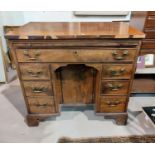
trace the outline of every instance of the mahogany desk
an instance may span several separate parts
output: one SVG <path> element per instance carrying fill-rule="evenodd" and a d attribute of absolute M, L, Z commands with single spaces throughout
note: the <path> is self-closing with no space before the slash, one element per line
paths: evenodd
<path fill-rule="evenodd" d="M 145 37 L 143 33 L 131 27 L 126 23 L 117 22 L 101 23 L 97 22 L 93 23 L 88 22 L 78 23 L 66 22 L 52 23 L 39 22 L 35 23 L 29 23 L 16 29 L 7 33 L 5 37 L 9 40 L 9 47 L 14 57 L 26 105 L 28 114 L 26 119 L 29 126 L 35 126 L 39 124 L 39 121 L 51 116 L 59 115 L 61 111 L 61 106 L 70 105 L 74 106 L 94 104 L 94 110 L 96 114 L 102 115 L 106 118 L 110 118 L 115 119 L 117 124 L 126 124 L 127 118 L 127 109 L 132 83 L 136 66 L 136 62 L 139 50 L 141 39 Z"/>

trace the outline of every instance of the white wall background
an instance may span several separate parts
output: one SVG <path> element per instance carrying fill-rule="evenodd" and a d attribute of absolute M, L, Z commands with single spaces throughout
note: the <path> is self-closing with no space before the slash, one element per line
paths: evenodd
<path fill-rule="evenodd" d="M 117 21 L 128 21 L 130 18 L 130 13 L 126 16 L 75 16 L 73 11 L 48 11 L 50 12 L 45 11 L 33 12 L 35 11 L 30 12 L 22 11 L 1 11 L 0 14 L 0 36 L 2 36 L 3 47 L 5 51 L 7 51 L 4 37 L 3 28 L 4 25 L 24 25 L 24 24 L 29 22 L 44 21 L 52 22 L 53 21 L 64 21 L 68 22 L 75 21 L 73 22 L 79 21 L 83 22 L 85 21 L 89 21 L 93 22 L 98 21 L 98 22 Z M 5 81 L 4 68 L 2 61 L 2 57 L 0 54 L 0 82 Z"/>
<path fill-rule="evenodd" d="M 0 48 L 0 82 L 5 82 L 6 79 L 4 70 L 4 66 L 2 56 L 1 46 Z M 0 35 L 1 37 L 3 34 L 3 30 L 2 25 L 3 27 L 3 22 L 0 20 Z M 0 18 L 1 19 L 2 19 L 1 15 L 0 13 Z"/>
<path fill-rule="evenodd" d="M 82 22 L 87 21 L 93 22 L 98 21 L 98 22 L 117 21 L 126 21 L 130 20 L 131 11 L 127 16 L 75 16 L 73 11 L 29 11 L 31 12 L 25 11 L 1 11 L 0 14 L 0 24 L 1 22 L 0 29 L 0 35 L 2 36 L 4 49 L 6 50 L 5 41 L 3 37 L 3 33 L 2 28 L 4 25 L 23 25 L 29 22 L 45 21 L 46 22 L 63 21 L 67 22 L 71 21 L 75 22 L 80 21 Z"/>
<path fill-rule="evenodd" d="M 98 21 L 100 22 L 105 21 L 103 22 L 108 21 L 117 21 L 124 20 L 122 21 L 129 20 L 130 18 L 130 11 L 129 14 L 126 16 L 76 16 L 75 17 L 74 12 L 68 11 L 57 11 L 49 12 L 44 11 L 40 12 L 23 12 L 24 16 L 24 20 L 25 22 L 36 21 L 76 21 L 74 22 L 79 21 L 83 22 L 86 21 Z"/>
<path fill-rule="evenodd" d="M 22 12 L 9 12 L 3 11 L 5 12 L 0 12 L 0 34 L 2 41 L 3 48 L 5 52 L 7 51 L 6 47 L 6 43 L 4 38 L 3 27 L 5 25 L 22 25 L 24 22 L 24 13 Z M 0 50 L 0 82 L 5 82 L 6 80 L 4 69 L 4 65 L 1 52 Z"/>

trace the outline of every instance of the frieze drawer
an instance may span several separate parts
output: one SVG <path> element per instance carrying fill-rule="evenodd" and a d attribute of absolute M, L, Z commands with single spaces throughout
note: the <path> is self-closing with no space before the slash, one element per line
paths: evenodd
<path fill-rule="evenodd" d="M 18 49 L 16 50 L 18 62 L 114 62 L 130 62 L 135 60 L 136 52 L 136 50 L 134 49 L 100 49 L 102 50 L 96 49 L 82 50 L 78 49 L 72 50 L 74 49 L 44 49 L 46 50 L 40 49 Z"/>

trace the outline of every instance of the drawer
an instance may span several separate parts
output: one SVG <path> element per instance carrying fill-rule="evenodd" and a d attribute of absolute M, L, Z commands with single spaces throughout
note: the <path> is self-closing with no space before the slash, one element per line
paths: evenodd
<path fill-rule="evenodd" d="M 134 79 L 132 89 L 132 93 L 145 93 L 149 94 L 147 93 L 153 93 L 154 95 L 155 91 L 155 85 L 154 74 L 150 75 L 144 74 L 143 76 L 137 77 Z"/>
<path fill-rule="evenodd" d="M 126 95 L 128 93 L 129 85 L 129 81 L 125 80 L 126 81 L 120 80 L 115 81 L 111 80 L 103 80 L 101 86 L 101 94 L 106 95 L 106 94 L 113 95 Z"/>
<path fill-rule="evenodd" d="M 35 114 L 47 114 L 54 113 L 56 112 L 54 102 L 53 97 L 45 97 L 47 98 L 41 97 L 29 97 L 27 98 L 28 102 L 30 111 L 30 113 Z"/>
<path fill-rule="evenodd" d="M 21 74 L 22 79 L 25 80 L 48 80 L 50 79 L 49 64 L 45 64 L 33 63 L 20 63 L 19 66 Z"/>
<path fill-rule="evenodd" d="M 145 38 L 150 39 L 154 39 L 155 37 L 155 28 L 153 29 L 145 29 L 144 32 L 146 34 Z"/>
<path fill-rule="evenodd" d="M 140 51 L 140 55 L 149 54 L 155 54 L 155 49 L 141 49 Z"/>
<path fill-rule="evenodd" d="M 146 49 L 144 48 L 148 49 L 155 48 L 155 39 L 150 39 L 142 41 L 142 45 L 141 48 Z"/>
<path fill-rule="evenodd" d="M 93 49 L 85 50 L 77 49 L 79 50 L 67 49 L 44 49 L 46 50 L 40 49 L 35 49 L 37 50 L 32 49 L 26 50 L 22 49 L 18 49 L 16 52 L 18 61 L 21 62 L 99 62 L 118 61 L 116 62 L 125 61 L 133 61 L 135 57 L 137 52 L 136 49 Z"/>
<path fill-rule="evenodd" d="M 103 64 L 102 77 L 102 79 L 130 79 L 132 74 L 133 66 L 132 64 L 113 64 L 115 65 L 109 64 Z"/>
<path fill-rule="evenodd" d="M 100 102 L 100 112 L 110 113 L 125 112 L 126 110 L 126 106 L 127 100 L 126 96 L 118 96 L 120 97 L 116 96 L 102 96 Z"/>
<path fill-rule="evenodd" d="M 92 39 L 65 39 L 67 40 L 61 39 L 53 39 L 47 40 L 44 42 L 23 42 L 25 43 L 21 42 L 16 43 L 17 50 L 18 49 L 51 49 L 55 47 L 60 49 L 60 48 L 64 49 L 64 45 L 66 47 L 73 47 L 71 48 L 80 47 L 91 47 L 95 48 L 98 47 L 102 47 L 106 48 L 109 47 L 113 48 L 120 47 L 124 48 L 129 47 L 129 48 L 136 47 L 139 45 L 139 41 L 130 39 L 118 40 L 100 39 L 96 39 L 90 38 Z"/>
<path fill-rule="evenodd" d="M 49 96 L 53 95 L 53 91 L 52 89 L 51 82 L 37 81 L 33 82 L 35 81 L 27 81 L 23 82 L 26 95 L 27 96 Z"/>
<path fill-rule="evenodd" d="M 148 11 L 148 15 L 155 15 L 155 11 Z"/>
<path fill-rule="evenodd" d="M 148 16 L 146 20 L 145 27 L 148 28 L 155 28 L 155 16 Z"/>

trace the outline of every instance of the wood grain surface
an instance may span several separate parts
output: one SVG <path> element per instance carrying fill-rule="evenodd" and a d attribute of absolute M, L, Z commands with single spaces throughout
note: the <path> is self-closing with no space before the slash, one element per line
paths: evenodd
<path fill-rule="evenodd" d="M 127 23 L 119 22 L 104 22 L 106 23 L 100 22 L 50 22 L 32 22 L 12 31 L 10 31 L 4 36 L 9 39 L 48 39 L 77 38 L 143 38 L 145 37 L 144 33 L 143 33 L 136 29 L 132 27 Z"/>

